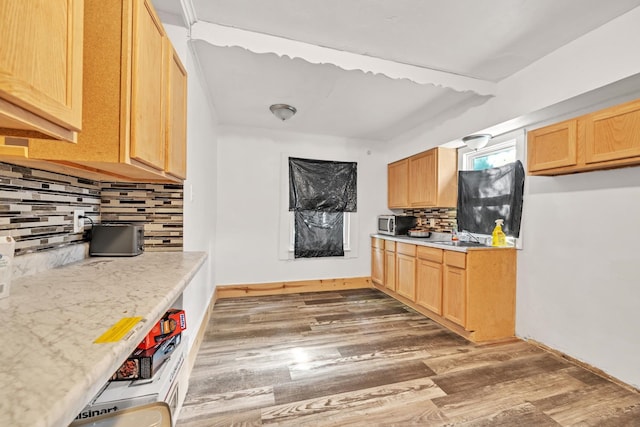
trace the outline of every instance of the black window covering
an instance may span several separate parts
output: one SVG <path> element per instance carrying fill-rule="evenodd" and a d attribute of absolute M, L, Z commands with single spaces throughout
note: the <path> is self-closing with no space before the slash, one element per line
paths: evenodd
<path fill-rule="evenodd" d="M 344 216 L 342 212 L 300 211 L 295 211 L 295 233 L 294 256 L 298 258 L 344 256 L 343 239 Z"/>
<path fill-rule="evenodd" d="M 521 162 L 517 161 L 504 166 L 477 171 L 459 171 L 458 184 L 457 220 L 459 229 L 482 234 L 490 234 L 494 228 L 496 219 L 504 219 L 503 231 L 510 236 L 519 237 L 522 211 L 525 173 Z"/>
<path fill-rule="evenodd" d="M 357 193 L 356 189 L 357 177 L 357 162 L 341 162 L 293 158 L 289 158 L 289 210 L 293 211 L 304 210 L 313 210 L 327 212 L 357 212 Z"/>
<path fill-rule="evenodd" d="M 298 258 L 344 256 L 343 244 L 344 212 L 356 212 L 357 206 L 357 163 L 351 162 L 341 162 L 294 158 L 289 158 L 289 210 L 295 212 L 295 233 L 294 256 Z"/>

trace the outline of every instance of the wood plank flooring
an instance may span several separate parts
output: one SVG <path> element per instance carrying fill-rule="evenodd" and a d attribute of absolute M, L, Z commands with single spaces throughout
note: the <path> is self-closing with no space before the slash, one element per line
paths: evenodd
<path fill-rule="evenodd" d="M 375 289 L 222 299 L 216 304 L 190 380 L 190 389 L 177 423 L 177 427 L 251 426 L 577 426 L 640 426 L 640 394 L 615 384 L 550 353 L 522 341 L 480 346 L 472 344 Z"/>

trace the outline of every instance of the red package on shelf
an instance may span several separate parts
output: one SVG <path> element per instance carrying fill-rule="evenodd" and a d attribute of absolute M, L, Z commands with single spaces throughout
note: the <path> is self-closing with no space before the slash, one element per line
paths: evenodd
<path fill-rule="evenodd" d="M 186 329 L 186 318 L 184 310 L 170 309 L 165 314 L 156 324 L 147 335 L 139 344 L 136 348 L 144 350 L 152 348 L 172 337 L 180 333 Z"/>
<path fill-rule="evenodd" d="M 110 381 L 123 381 L 145 379 L 151 379 L 180 343 L 182 335 L 178 334 L 150 349 L 144 350 L 140 349 L 136 349 L 112 376 Z"/>

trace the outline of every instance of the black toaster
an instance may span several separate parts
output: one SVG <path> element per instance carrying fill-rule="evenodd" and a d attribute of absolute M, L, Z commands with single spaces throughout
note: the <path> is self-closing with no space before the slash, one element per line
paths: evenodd
<path fill-rule="evenodd" d="M 144 252 L 144 229 L 143 225 L 133 224 L 96 224 L 92 229 L 89 252 L 90 256 L 135 256 Z"/>

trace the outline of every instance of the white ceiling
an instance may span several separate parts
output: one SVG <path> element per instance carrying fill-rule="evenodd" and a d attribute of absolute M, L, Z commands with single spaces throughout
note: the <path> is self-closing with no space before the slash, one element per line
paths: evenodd
<path fill-rule="evenodd" d="M 378 0 L 152 0 L 162 18 L 178 15 L 191 25 L 191 43 L 201 65 L 220 124 L 277 129 L 299 132 L 386 141 L 426 123 L 437 124 L 485 102 L 493 95 L 497 83 L 564 45 L 622 14 L 640 5 L 640 0 L 484 0 L 406 0 L 400 1 Z M 288 103 L 299 110 L 292 119 L 282 123 L 270 114 L 269 106 L 274 103 Z"/>

